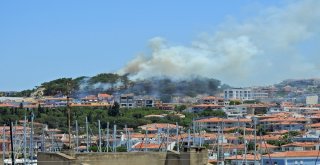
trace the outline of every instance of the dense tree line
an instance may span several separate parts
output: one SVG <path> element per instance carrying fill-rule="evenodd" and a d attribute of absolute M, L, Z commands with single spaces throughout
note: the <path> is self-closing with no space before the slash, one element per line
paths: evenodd
<path fill-rule="evenodd" d="M 177 122 L 181 125 L 190 128 L 192 124 L 192 120 L 199 117 L 210 116 L 224 117 L 226 113 L 219 111 L 209 111 L 207 110 L 202 113 L 195 114 L 193 113 L 182 113 L 187 117 L 181 118 L 175 115 L 176 112 L 160 110 L 153 108 L 139 108 L 127 109 L 119 108 L 119 105 L 115 105 L 110 107 L 71 107 L 71 117 L 74 126 L 77 119 L 80 127 L 85 127 L 85 118 L 87 117 L 88 121 L 93 132 L 97 133 L 98 123 L 99 119 L 104 130 L 107 126 L 108 121 L 112 127 L 115 123 L 119 129 L 124 128 L 125 126 L 136 129 L 141 125 L 152 123 L 170 123 L 174 124 Z M 16 108 L 0 108 L 0 124 L 2 125 L 8 122 L 9 118 L 13 121 L 22 120 L 24 119 L 24 115 L 26 114 L 29 121 L 30 121 L 32 114 L 34 117 L 34 121 L 47 124 L 51 128 L 60 128 L 63 132 L 67 132 L 67 111 L 66 107 L 54 108 L 45 108 L 40 106 L 34 109 Z M 156 117 L 152 117 L 148 118 L 144 117 L 151 114 L 167 114 L 167 116 L 162 118 Z"/>

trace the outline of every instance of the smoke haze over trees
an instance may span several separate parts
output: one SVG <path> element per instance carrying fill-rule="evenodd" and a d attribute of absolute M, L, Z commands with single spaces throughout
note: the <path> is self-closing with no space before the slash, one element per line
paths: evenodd
<path fill-rule="evenodd" d="M 121 75 L 110 73 L 104 73 L 91 77 L 86 77 L 84 76 L 73 79 L 71 78 L 62 78 L 47 82 L 41 84 L 38 88 L 44 88 L 44 96 L 52 96 L 57 95 L 59 96 L 66 95 L 69 89 L 72 97 L 76 97 L 80 98 L 89 95 L 101 93 L 118 94 L 127 93 L 133 93 L 136 95 L 146 95 L 155 96 L 160 98 L 165 101 L 170 101 L 172 96 L 189 96 L 194 97 L 200 94 L 205 94 L 212 95 L 216 93 L 221 85 L 220 81 L 212 78 L 196 77 L 185 79 L 177 80 L 164 77 L 155 77 L 142 80 L 129 80 L 128 75 Z M 26 91 L 20 92 L 21 96 L 25 96 Z M 27 90 L 31 92 L 27 94 L 29 95 L 33 91 L 35 91 L 35 89 L 31 90 Z M 69 84 L 69 87 L 66 85 Z"/>

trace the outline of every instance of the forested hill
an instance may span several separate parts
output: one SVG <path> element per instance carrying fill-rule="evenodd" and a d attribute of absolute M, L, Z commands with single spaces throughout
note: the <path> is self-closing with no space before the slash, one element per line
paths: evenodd
<path fill-rule="evenodd" d="M 118 93 L 133 93 L 137 95 L 151 95 L 163 98 L 171 97 L 172 95 L 187 96 L 195 96 L 199 94 L 207 94 L 211 95 L 216 93 L 218 89 L 221 84 L 219 80 L 214 79 L 210 78 L 198 77 L 191 78 L 187 80 L 172 80 L 168 78 L 153 78 L 142 80 L 130 80 L 127 75 L 121 75 L 110 73 L 104 73 L 91 77 L 84 77 L 86 76 L 75 78 L 62 78 L 47 82 L 42 83 L 41 85 L 34 89 L 30 90 L 26 90 L 16 93 L 15 96 L 26 96 L 35 95 L 35 91 L 41 90 L 44 96 L 56 96 L 69 94 L 73 97 L 78 97 L 78 98 L 93 94 L 102 93 L 102 92 L 111 94 Z"/>

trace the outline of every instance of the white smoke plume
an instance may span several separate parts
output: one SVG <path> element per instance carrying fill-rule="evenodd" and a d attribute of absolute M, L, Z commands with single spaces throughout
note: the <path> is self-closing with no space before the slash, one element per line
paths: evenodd
<path fill-rule="evenodd" d="M 182 79 L 189 78 L 193 76 L 200 76 L 219 79 L 223 82 L 233 85 L 259 85 L 277 82 L 289 78 L 306 78 L 319 76 L 320 74 L 317 70 L 320 66 L 319 58 L 316 53 L 320 50 L 319 38 L 320 39 L 320 0 L 306 0 L 304 1 L 292 1 L 281 7 L 268 8 L 254 14 L 255 16 L 244 21 L 238 22 L 234 20 L 229 20 L 221 24 L 219 29 L 214 34 L 203 34 L 189 46 L 168 44 L 164 38 L 156 37 L 150 40 L 151 53 L 147 55 L 140 55 L 128 63 L 127 66 L 119 71 L 120 74 L 129 73 L 135 79 L 143 79 L 153 77 L 163 76 L 178 79 Z"/>

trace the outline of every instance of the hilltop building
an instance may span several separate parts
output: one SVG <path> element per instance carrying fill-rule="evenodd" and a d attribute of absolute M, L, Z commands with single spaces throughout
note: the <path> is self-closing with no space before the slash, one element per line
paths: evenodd
<path fill-rule="evenodd" d="M 232 88 L 224 90 L 224 99 L 229 100 L 253 100 L 253 93 L 251 89 L 245 88 Z"/>
<path fill-rule="evenodd" d="M 311 96 L 306 96 L 306 105 L 313 105 L 318 104 L 318 96 L 317 95 L 313 95 Z"/>

